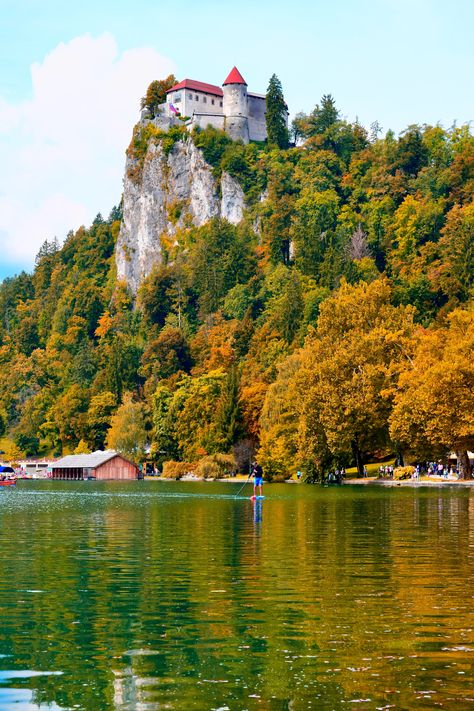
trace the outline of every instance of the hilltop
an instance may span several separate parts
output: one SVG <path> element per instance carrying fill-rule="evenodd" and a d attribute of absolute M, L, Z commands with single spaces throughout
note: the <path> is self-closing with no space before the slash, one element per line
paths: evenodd
<path fill-rule="evenodd" d="M 268 476 L 278 477 L 297 469 L 314 479 L 335 462 L 346 464 L 389 453 L 417 457 L 440 456 L 452 448 L 463 454 L 474 445 L 473 386 L 474 317 L 472 307 L 474 271 L 474 139 L 468 127 L 411 126 L 398 137 L 342 120 L 331 97 L 325 97 L 309 116 L 299 115 L 292 125 L 293 147 L 281 148 L 272 143 L 236 141 L 215 127 L 188 131 L 182 125 L 163 130 L 150 120 L 137 123 L 128 152 L 123 202 L 105 219 L 99 215 L 91 226 L 70 234 L 63 246 L 47 241 L 38 255 L 34 272 L 5 280 L 0 287 L 0 425 L 12 455 L 94 450 L 108 443 L 129 452 L 136 442 L 135 457 L 147 441 L 151 446 L 150 460 L 186 462 L 216 475 L 235 464 L 244 468 L 256 450 Z M 124 431 L 131 433 L 131 443 L 120 440 Z M 166 465 L 173 474 L 181 465 Z"/>

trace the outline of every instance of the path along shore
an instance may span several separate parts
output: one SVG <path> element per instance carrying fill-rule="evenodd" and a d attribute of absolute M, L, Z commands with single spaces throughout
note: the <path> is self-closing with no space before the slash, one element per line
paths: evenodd
<path fill-rule="evenodd" d="M 344 480 L 344 485 L 371 485 L 386 486 L 390 487 L 399 486 L 417 487 L 422 486 L 474 486 L 474 479 L 466 480 L 461 480 L 454 478 L 447 478 L 435 476 L 423 477 L 419 479 L 411 479 L 399 480 L 385 479 L 373 477 L 349 479 Z"/>
<path fill-rule="evenodd" d="M 373 485 L 377 486 L 394 487 L 401 486 L 408 487 L 431 486 L 474 486 L 474 479 L 468 480 L 459 480 L 455 478 L 433 476 L 431 477 L 423 477 L 419 479 L 411 479 L 399 480 L 385 479 L 374 477 L 345 479 L 342 485 L 359 485 L 366 486 Z M 208 481 L 212 482 L 216 481 L 224 483 L 241 484 L 246 482 L 246 477 L 230 477 L 218 479 L 207 479 L 191 476 L 185 476 L 179 479 L 180 482 L 195 482 Z M 161 481 L 168 482 L 175 481 L 175 479 L 158 476 L 145 476 L 145 479 L 151 481 Z M 289 479 L 284 482 L 286 484 L 298 484 L 303 483 L 293 479 Z M 251 484 L 252 480 L 247 482 Z"/>

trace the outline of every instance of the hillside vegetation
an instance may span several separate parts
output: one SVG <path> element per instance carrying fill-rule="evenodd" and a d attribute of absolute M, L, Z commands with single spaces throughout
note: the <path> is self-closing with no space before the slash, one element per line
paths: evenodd
<path fill-rule="evenodd" d="M 300 471 L 313 480 L 334 463 L 362 465 L 369 457 L 406 453 L 413 458 L 438 457 L 453 449 L 459 452 L 463 475 L 468 476 L 466 450 L 474 447 L 474 139 L 467 127 L 411 126 L 398 137 L 389 131 L 383 139 L 376 124 L 370 136 L 360 125 L 342 121 L 331 97 L 325 97 L 309 116 L 299 115 L 292 126 L 298 147 L 282 149 L 269 145 L 233 143 L 225 134 L 208 128 L 189 137 L 179 128 L 170 136 L 138 128 L 129 150 L 143 161 L 148 140 L 165 141 L 168 152 L 176 140 L 194 140 L 217 176 L 225 169 L 241 183 L 248 205 L 245 218 L 237 227 L 217 219 L 200 228 L 181 229 L 175 243 L 163 243 L 164 260 L 142 284 L 135 304 L 125 285 L 115 279 L 114 244 L 120 228 L 121 210 L 115 207 L 108 219 L 98 216 L 91 227 L 69 234 L 64 245 L 46 241 L 38 255 L 34 272 L 7 279 L 0 285 L 0 435 L 9 455 L 83 451 L 113 445 L 138 458 L 146 441 L 155 461 L 214 462 L 212 455 L 232 454 L 243 469 L 255 450 L 269 478 Z"/>

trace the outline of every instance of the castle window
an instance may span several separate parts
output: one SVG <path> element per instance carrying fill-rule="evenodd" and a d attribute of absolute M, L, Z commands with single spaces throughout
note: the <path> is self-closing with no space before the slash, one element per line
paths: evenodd
<path fill-rule="evenodd" d="M 204 96 L 203 99 L 203 103 L 207 103 L 207 97 Z"/>
<path fill-rule="evenodd" d="M 223 105 L 223 103 L 221 100 L 220 102 L 220 107 L 224 106 Z"/>
<path fill-rule="evenodd" d="M 211 99 L 211 102 L 213 106 L 215 104 L 215 100 L 213 99 Z"/>
<path fill-rule="evenodd" d="M 173 99 L 175 103 L 177 103 L 181 101 L 181 94 L 177 93 L 179 94 L 175 94 Z"/>
<path fill-rule="evenodd" d="M 188 93 L 188 97 L 191 101 L 193 98 L 193 97 L 192 93 Z"/>
<path fill-rule="evenodd" d="M 199 101 L 199 96 L 197 95 L 195 95 L 195 101 Z"/>

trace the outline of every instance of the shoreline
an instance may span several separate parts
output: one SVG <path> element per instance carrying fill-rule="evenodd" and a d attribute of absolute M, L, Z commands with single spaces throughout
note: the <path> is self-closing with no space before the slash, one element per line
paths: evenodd
<path fill-rule="evenodd" d="M 407 479 L 403 480 L 398 480 L 373 478 L 367 477 L 369 478 L 347 479 L 342 483 L 345 485 L 360 485 L 365 486 L 369 485 L 393 487 L 398 486 L 418 487 L 423 486 L 474 486 L 474 479 L 468 480 L 449 479 L 439 478 L 424 478 L 420 480 Z"/>
<path fill-rule="evenodd" d="M 418 480 L 409 479 L 401 480 L 384 479 L 371 477 L 365 478 L 357 478 L 345 479 L 341 485 L 372 486 L 397 487 L 417 487 L 425 486 L 432 487 L 459 486 L 463 487 L 470 486 L 474 486 L 474 479 L 468 480 L 464 480 L 437 478 L 429 478 Z M 145 476 L 144 480 L 149 481 L 172 482 L 176 481 L 186 483 L 211 482 L 237 484 L 242 485 L 248 481 L 243 478 L 236 478 L 208 479 L 196 477 L 185 477 L 178 479 L 162 477 L 163 476 Z M 281 483 L 295 485 L 304 484 L 304 482 L 288 479 Z M 271 484 L 273 482 L 265 482 L 265 485 Z M 251 479 L 247 483 L 252 484 Z"/>

